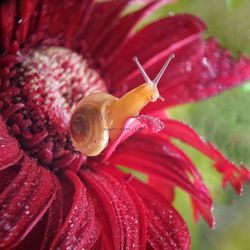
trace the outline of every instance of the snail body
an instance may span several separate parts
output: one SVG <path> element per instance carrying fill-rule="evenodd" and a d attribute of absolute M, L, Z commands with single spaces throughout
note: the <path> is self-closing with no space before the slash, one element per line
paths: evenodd
<path fill-rule="evenodd" d="M 136 116 L 147 103 L 156 101 L 160 97 L 157 86 L 160 79 L 170 61 L 175 55 L 171 55 L 155 79 L 151 81 L 140 64 L 137 58 L 134 59 L 142 74 L 146 82 L 125 94 L 121 98 L 117 98 L 109 94 L 100 92 L 91 94 L 79 101 L 73 111 L 70 122 L 70 132 L 73 144 L 74 147 L 84 155 L 89 156 L 95 156 L 100 154 L 105 149 L 109 142 L 115 140 L 121 132 L 124 124 L 129 117 Z"/>

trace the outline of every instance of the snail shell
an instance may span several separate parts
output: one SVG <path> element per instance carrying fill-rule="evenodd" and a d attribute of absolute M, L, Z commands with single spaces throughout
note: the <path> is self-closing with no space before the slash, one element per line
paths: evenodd
<path fill-rule="evenodd" d="M 106 93 L 94 93 L 84 98 L 78 103 L 73 112 L 70 123 L 70 131 L 73 143 L 73 146 L 83 154 L 89 156 L 94 156 L 99 154 L 107 145 L 109 141 L 109 137 L 111 121 L 108 117 L 107 105 L 112 101 L 117 100 L 115 97 Z"/>

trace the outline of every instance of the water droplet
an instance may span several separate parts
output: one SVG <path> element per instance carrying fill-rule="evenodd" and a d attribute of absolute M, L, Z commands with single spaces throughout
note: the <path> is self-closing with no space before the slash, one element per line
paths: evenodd
<path fill-rule="evenodd" d="M 203 66 L 207 67 L 208 65 L 208 61 L 206 57 L 203 57 L 202 62 Z"/>
<path fill-rule="evenodd" d="M 7 231 L 10 231 L 11 227 L 10 223 L 6 223 L 3 225 L 3 229 Z"/>
<path fill-rule="evenodd" d="M 186 61 L 186 65 L 185 68 L 186 72 L 188 72 L 192 71 L 192 63 L 188 61 L 187 63 Z"/>

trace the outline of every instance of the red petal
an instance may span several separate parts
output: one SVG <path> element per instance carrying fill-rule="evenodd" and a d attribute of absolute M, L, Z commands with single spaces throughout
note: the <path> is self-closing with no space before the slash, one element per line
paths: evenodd
<path fill-rule="evenodd" d="M 145 249 L 146 236 L 145 238 L 146 230 L 144 216 L 144 212 L 138 199 L 134 193 L 122 179 L 118 179 L 103 171 L 99 170 L 101 166 L 98 166 L 98 170 L 94 172 L 86 171 L 82 171 L 81 175 L 88 184 L 92 191 L 93 196 L 99 201 L 99 215 L 104 227 L 101 234 L 102 240 L 104 246 L 110 246 L 106 249 Z M 108 228 L 112 230 L 107 231 Z"/>
<path fill-rule="evenodd" d="M 134 136 L 122 144 L 120 146 L 110 159 L 111 162 L 115 164 L 120 164 L 143 172 L 149 175 L 149 178 L 157 179 L 156 185 L 154 187 L 152 181 L 150 184 L 157 190 L 162 189 L 160 192 L 166 195 L 169 185 L 177 185 L 189 193 L 193 199 L 197 200 L 196 205 L 194 208 L 197 214 L 201 213 L 204 218 L 212 228 L 214 225 L 214 221 L 211 213 L 212 205 L 212 200 L 208 190 L 204 184 L 202 179 L 195 167 L 186 155 L 166 139 L 161 138 L 161 133 L 156 134 L 151 134 Z M 167 183 L 165 188 L 162 186 Z M 126 155 L 122 154 L 126 151 Z M 190 180 L 190 175 L 193 178 Z M 161 187 L 158 187 L 159 183 Z"/>
<path fill-rule="evenodd" d="M 68 35 L 76 36 L 78 32 L 82 32 L 82 28 L 84 27 L 86 19 L 88 16 L 88 12 L 92 10 L 92 1 L 88 0 L 74 0 L 68 1 L 54 0 L 46 2 L 46 6 L 48 13 L 46 13 L 49 19 L 48 22 L 48 28 L 51 35 L 56 36 L 60 35 L 67 36 L 67 40 L 73 38 Z M 72 32 L 76 31 L 76 33 Z"/>
<path fill-rule="evenodd" d="M 62 189 L 62 188 L 56 178 L 55 177 L 56 181 L 57 189 L 55 193 L 55 196 L 47 213 L 47 220 L 45 231 L 44 229 L 43 239 L 41 243 L 40 248 L 41 250 L 44 249 L 44 250 L 49 249 L 59 230 L 62 225 L 63 213 Z"/>
<path fill-rule="evenodd" d="M 74 186 L 74 195 L 70 210 L 64 222 L 52 244 L 51 249 L 56 249 L 60 248 L 65 249 L 69 248 L 74 249 L 90 249 L 95 243 L 99 237 L 100 231 L 100 226 L 95 216 L 95 209 L 94 204 L 91 198 L 86 191 L 85 187 L 76 174 L 70 171 L 66 172 L 66 176 L 69 180 Z M 69 201 L 65 200 L 63 201 L 67 203 Z"/>
<path fill-rule="evenodd" d="M 74 6 L 72 6 L 72 11 L 68 11 L 68 12 L 70 16 L 69 20 L 67 22 L 67 26 L 68 26 L 65 31 L 67 38 L 72 40 L 73 44 L 74 43 L 79 39 L 75 38 L 81 33 L 84 33 L 85 28 L 92 11 L 94 3 L 94 1 L 90 0 L 84 0 L 79 5 L 79 0 L 76 0 Z M 74 12 L 74 15 L 70 14 Z"/>
<path fill-rule="evenodd" d="M 190 249 L 190 238 L 189 233 L 187 227 L 185 223 L 175 209 L 158 193 L 146 185 L 135 180 L 131 180 L 131 185 L 135 188 L 137 192 L 143 200 L 146 211 L 147 221 L 147 235 L 149 244 L 155 249 L 159 249 L 180 250 L 178 249 L 186 250 Z"/>
<path fill-rule="evenodd" d="M 170 184 L 166 181 L 162 179 L 156 177 L 152 175 L 148 176 L 148 185 L 155 189 L 157 191 L 165 198 L 171 203 L 173 202 L 175 194 L 174 191 L 174 186 Z"/>
<path fill-rule="evenodd" d="M 129 118 L 124 125 L 123 129 L 120 135 L 113 141 L 109 143 L 108 147 L 104 150 L 100 156 L 101 161 L 103 162 L 107 160 L 113 153 L 119 144 L 120 144 L 128 138 L 135 133 L 139 131 L 143 131 L 144 130 L 148 132 L 157 133 L 164 128 L 164 124 L 157 118 L 145 115 L 141 115 L 134 118 Z"/>
<path fill-rule="evenodd" d="M 128 1 L 129 0 L 119 0 L 121 1 L 111 0 L 113 1 L 97 2 L 95 3 L 90 17 L 84 31 L 84 38 L 88 45 L 88 51 L 90 52 L 95 48 L 98 43 L 106 34 L 113 26 L 113 22 L 114 23 L 117 21 L 118 17 L 123 9 L 126 5 Z"/>
<path fill-rule="evenodd" d="M 223 180 L 226 182 L 230 182 L 232 186 L 233 186 L 237 193 L 240 193 L 242 189 L 242 185 L 243 181 L 249 180 L 250 175 L 248 170 L 248 175 L 245 168 L 238 168 L 222 155 L 212 144 L 208 143 L 201 139 L 198 135 L 193 129 L 181 122 L 172 120 L 166 120 L 165 125 L 165 129 L 162 131 L 161 136 L 163 138 L 174 137 L 179 139 L 197 149 L 210 158 L 215 161 L 214 165 L 217 170 L 223 175 Z"/>
<path fill-rule="evenodd" d="M 143 128 L 143 125 L 138 119 L 134 118 L 129 118 L 124 125 L 124 129 L 118 137 L 118 138 L 111 142 L 105 150 L 101 155 L 100 158 L 102 162 L 106 161 L 113 153 L 118 145 L 124 141 L 129 137 L 135 133 L 139 130 Z"/>
<path fill-rule="evenodd" d="M 55 182 L 52 174 L 48 171 L 41 167 L 38 167 L 34 161 L 25 156 L 22 162 L 20 171 L 10 184 L 3 191 L 0 196 L 0 216 L 1 220 L 0 225 L 1 226 L 0 233 L 0 247 L 5 249 L 11 247 L 18 245 L 21 240 L 27 235 L 43 216 L 46 212 L 50 205 L 54 196 Z"/>
<path fill-rule="evenodd" d="M 20 149 L 19 145 L 15 138 L 11 137 L 8 133 L 7 127 L 2 119 L 1 115 L 0 117 L 0 153 L 1 151 L 0 158 L 0 170 L 6 168 L 15 164 L 19 161 L 23 154 L 21 150 Z"/>
<path fill-rule="evenodd" d="M 161 58 L 167 57 L 171 52 L 200 37 L 200 33 L 204 28 L 204 24 L 197 18 L 190 15 L 184 14 L 166 18 L 157 21 L 147 26 L 129 39 L 107 66 L 105 70 L 117 95 L 117 90 L 128 91 L 123 87 L 126 82 L 128 90 L 139 84 L 132 81 L 135 76 L 139 76 L 142 82 L 141 74 L 132 60 L 135 55 L 139 57 L 144 66 L 145 70 L 151 65 L 156 62 Z"/>
<path fill-rule="evenodd" d="M 16 165 L 12 167 L 10 167 L 0 171 L 0 193 L 2 192 L 9 183 L 11 183 L 18 173 L 19 167 Z"/>
<path fill-rule="evenodd" d="M 157 1 L 150 1 L 146 6 L 123 17 L 118 20 L 107 33 L 99 43 L 93 54 L 95 57 L 101 59 L 101 61 L 105 66 L 106 60 L 112 60 L 112 57 L 118 48 L 120 48 L 123 44 L 132 34 L 132 30 L 141 19 L 145 18 L 145 16 L 152 12 L 155 7 L 157 3 Z"/>
<path fill-rule="evenodd" d="M 0 8 L 0 28 L 1 32 L 4 36 L 0 38 L 2 49 L 0 46 L 0 51 L 6 51 L 11 45 L 14 38 L 25 47 L 33 47 L 43 40 L 43 44 L 58 45 L 64 45 L 68 47 L 76 46 L 76 39 L 79 45 L 79 40 L 75 38 L 83 31 L 92 9 L 92 0 L 80 0 L 63 1 L 35 0 L 34 1 L 26 0 L 20 4 L 15 1 L 6 1 L 9 3 L 1 3 Z"/>
<path fill-rule="evenodd" d="M 200 72 L 201 78 L 196 87 L 194 96 L 190 96 L 190 100 L 197 100 L 204 99 L 203 92 L 205 92 L 206 98 L 209 96 L 215 95 L 231 87 L 241 83 L 246 80 L 250 79 L 250 61 L 241 55 L 237 62 L 232 57 L 229 51 L 220 47 L 215 39 L 210 39 L 205 42 L 204 56 L 202 59 L 202 71 Z"/>
<path fill-rule="evenodd" d="M 196 223 L 198 220 L 200 215 L 202 215 L 202 216 L 211 228 L 214 228 L 215 226 L 215 219 L 211 210 L 213 210 L 213 207 L 210 208 L 210 210 L 208 210 L 206 205 L 199 201 L 192 198 L 191 199 L 191 200 L 193 208 L 193 213 L 195 221 Z"/>
<path fill-rule="evenodd" d="M 38 23 L 34 22 L 34 18 L 36 21 L 38 16 L 38 11 L 37 11 L 40 0 L 25 0 L 27 1 L 23 1 L 19 6 L 19 17 L 18 22 L 19 24 L 16 30 L 17 41 L 21 44 L 24 43 L 27 37 L 31 27 L 30 27 L 33 23 L 33 26 Z M 33 29 L 35 28 L 33 27 L 32 27 Z"/>
<path fill-rule="evenodd" d="M 13 249 L 18 250 L 23 250 L 30 249 L 32 246 L 32 249 L 41 249 L 41 243 L 43 242 L 44 238 L 44 233 L 46 228 L 47 220 L 47 215 L 46 213 L 40 221 L 39 219 L 39 221 L 27 236 L 22 240 L 18 246 Z"/>
<path fill-rule="evenodd" d="M 184 162 L 180 160 L 175 159 L 171 158 L 161 151 L 159 147 L 154 141 L 149 139 L 148 142 L 143 138 L 138 137 L 138 140 L 131 139 L 127 142 L 122 144 L 112 156 L 109 160 L 111 163 L 123 165 L 137 170 L 157 177 L 169 182 L 171 184 L 177 185 L 179 186 L 191 194 L 191 195 L 209 205 L 211 204 L 211 200 L 207 193 L 203 192 L 196 187 L 189 179 L 186 173 L 187 169 Z M 123 151 L 126 151 L 126 155 L 124 155 Z M 148 145 L 153 146 L 149 148 Z M 149 150 L 144 150 L 147 148 Z"/>
<path fill-rule="evenodd" d="M 16 15 L 15 17 L 16 9 L 16 2 L 15 0 L 12 0 L 8 1 L 1 1 L 0 6 L 0 52 L 6 52 L 10 47 L 12 42 L 15 25 L 15 21 Z"/>

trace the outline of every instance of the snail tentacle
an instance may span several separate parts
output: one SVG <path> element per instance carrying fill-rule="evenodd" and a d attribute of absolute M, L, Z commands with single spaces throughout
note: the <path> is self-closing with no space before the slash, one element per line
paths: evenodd
<path fill-rule="evenodd" d="M 170 54 L 169 58 L 167 60 L 159 72 L 155 78 L 152 82 L 157 86 L 161 78 L 164 73 L 170 62 L 175 56 L 174 54 Z"/>

